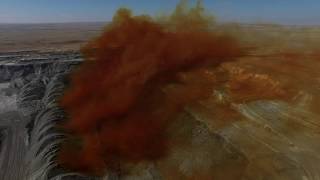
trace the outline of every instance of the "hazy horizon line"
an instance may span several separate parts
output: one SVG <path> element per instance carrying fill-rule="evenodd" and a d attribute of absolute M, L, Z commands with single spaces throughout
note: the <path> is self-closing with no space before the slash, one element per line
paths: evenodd
<path fill-rule="evenodd" d="M 35 25 L 54 24 L 98 24 L 107 23 L 105 24 L 112 22 L 111 20 L 107 21 L 77 21 L 55 22 L 0 22 L 0 25 Z M 268 22 L 247 22 L 229 21 L 217 21 L 218 24 L 230 24 L 249 25 L 263 25 L 288 26 L 292 26 L 311 27 L 316 27 L 320 26 L 320 24 L 301 24 L 297 23 L 297 24 L 290 23 L 286 23 Z"/>
<path fill-rule="evenodd" d="M 84 23 L 109 23 L 112 21 L 69 21 L 61 22 L 57 21 L 55 22 L 0 22 L 0 24 L 69 24 Z"/>

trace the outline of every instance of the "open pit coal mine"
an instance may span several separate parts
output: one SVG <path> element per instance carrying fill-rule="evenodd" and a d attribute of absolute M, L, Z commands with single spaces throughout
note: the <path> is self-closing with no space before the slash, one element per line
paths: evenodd
<path fill-rule="evenodd" d="M 64 90 L 67 83 L 66 76 L 83 61 L 79 52 L 41 52 L 25 51 L 27 52 L 0 53 L 0 148 L 0 180 L 66 180 L 80 179 L 89 180 L 94 179 L 105 180 L 130 179 L 160 180 L 167 176 L 163 174 L 166 164 L 170 164 L 175 171 L 181 173 L 175 178 L 186 179 L 198 179 L 191 176 L 194 172 L 201 171 L 210 175 L 199 176 L 198 180 L 205 179 L 217 179 L 226 180 L 230 179 L 257 180 L 261 179 L 276 180 L 320 180 L 320 152 L 319 117 L 306 109 L 313 96 L 302 92 L 294 98 L 296 103 L 289 104 L 282 101 L 270 100 L 261 100 L 248 103 L 232 103 L 233 110 L 241 115 L 240 120 L 229 122 L 227 126 L 218 123 L 222 121 L 210 121 L 210 118 L 223 118 L 217 110 L 218 106 L 210 106 L 210 104 L 203 104 L 194 109 L 187 109 L 171 126 L 175 139 L 183 141 L 185 149 L 173 149 L 172 155 L 159 164 L 149 163 L 138 165 L 126 176 L 118 172 L 107 173 L 104 177 L 92 177 L 75 172 L 71 172 L 61 167 L 56 161 L 56 156 L 65 134 L 57 126 L 65 117 L 64 111 L 59 107 L 57 100 Z M 228 98 L 224 92 L 216 90 L 212 101 L 223 104 Z"/>

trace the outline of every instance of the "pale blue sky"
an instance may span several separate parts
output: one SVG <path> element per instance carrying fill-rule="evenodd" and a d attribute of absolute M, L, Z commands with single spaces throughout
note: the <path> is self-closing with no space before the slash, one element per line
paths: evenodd
<path fill-rule="evenodd" d="M 179 0 L 0 0 L 0 23 L 30 23 L 53 22 L 76 22 L 99 21 L 109 21 L 116 9 L 122 6 L 130 7 L 137 13 L 145 13 L 154 14 L 168 12 L 173 9 Z M 295 24 L 320 25 L 320 0 L 203 0 L 208 11 L 215 15 L 220 21 L 235 21 L 249 23 L 261 22 L 266 23 Z"/>

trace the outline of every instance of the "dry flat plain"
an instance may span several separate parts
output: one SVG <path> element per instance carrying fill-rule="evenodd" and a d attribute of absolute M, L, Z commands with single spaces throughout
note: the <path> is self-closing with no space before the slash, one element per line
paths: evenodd
<path fill-rule="evenodd" d="M 187 108 L 186 113 L 170 127 L 169 132 L 179 144 L 174 146 L 167 158 L 156 164 L 142 164 L 132 169 L 129 179 L 207 179 L 234 180 L 238 179 L 249 180 L 320 180 L 320 174 L 320 34 L 320 27 L 283 26 L 273 25 L 245 25 L 229 24 L 215 27 L 217 31 L 226 31 L 240 39 L 243 46 L 250 50 L 248 55 L 234 62 L 225 63 L 218 69 L 217 78 L 219 82 L 213 94 L 212 98 L 193 107 Z M 62 176 L 54 177 L 61 171 L 47 172 L 51 167 L 46 165 L 46 155 L 32 154 L 34 146 L 43 141 L 33 141 L 32 137 L 36 136 L 36 123 L 33 128 L 29 127 L 31 121 L 23 119 L 16 101 L 20 89 L 23 89 L 26 82 L 38 82 L 36 78 L 40 73 L 29 64 L 35 63 L 61 61 L 73 62 L 82 60 L 77 51 L 83 44 L 100 33 L 104 23 L 75 23 L 73 24 L 42 24 L 22 25 L 4 24 L 0 25 L 0 124 L 1 130 L 0 179 L 17 180 L 22 177 L 27 177 L 31 180 L 54 179 L 63 178 Z M 52 78 L 52 82 L 43 78 L 40 82 L 47 81 L 45 92 L 50 91 L 57 79 Z M 122 174 L 110 175 L 105 179 L 121 179 Z M 38 92 L 38 87 L 30 93 Z M 32 70 L 35 75 L 28 76 Z M 50 101 L 50 97 L 42 100 Z"/>
<path fill-rule="evenodd" d="M 0 52 L 2 52 L 28 50 L 40 49 L 45 50 L 74 50 L 79 49 L 80 45 L 87 41 L 89 39 L 99 34 L 105 23 L 63 23 L 61 24 L 0 24 Z"/>

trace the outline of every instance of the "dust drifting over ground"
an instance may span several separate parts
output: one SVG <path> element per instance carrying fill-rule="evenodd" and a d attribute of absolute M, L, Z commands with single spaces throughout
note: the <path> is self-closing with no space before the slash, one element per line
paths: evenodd
<path fill-rule="evenodd" d="M 86 173 L 101 175 L 108 170 L 114 171 L 123 165 L 148 161 L 156 161 L 166 156 L 169 148 L 168 137 L 166 130 L 169 125 L 185 107 L 206 99 L 212 95 L 213 89 L 217 80 L 211 72 L 222 63 L 234 60 L 244 55 L 244 51 L 239 45 L 236 39 L 223 33 L 217 33 L 210 28 L 214 25 L 212 17 L 206 15 L 200 1 L 193 8 L 189 8 L 186 1 L 182 1 L 170 16 L 157 20 L 147 15 L 135 16 L 127 9 L 119 9 L 115 15 L 111 24 L 106 27 L 104 33 L 99 37 L 86 45 L 83 49 L 86 61 L 72 75 L 70 85 L 62 99 L 61 104 L 65 109 L 70 118 L 65 125 L 65 129 L 71 133 L 69 140 L 63 147 L 59 157 L 61 164 L 71 169 Z"/>

